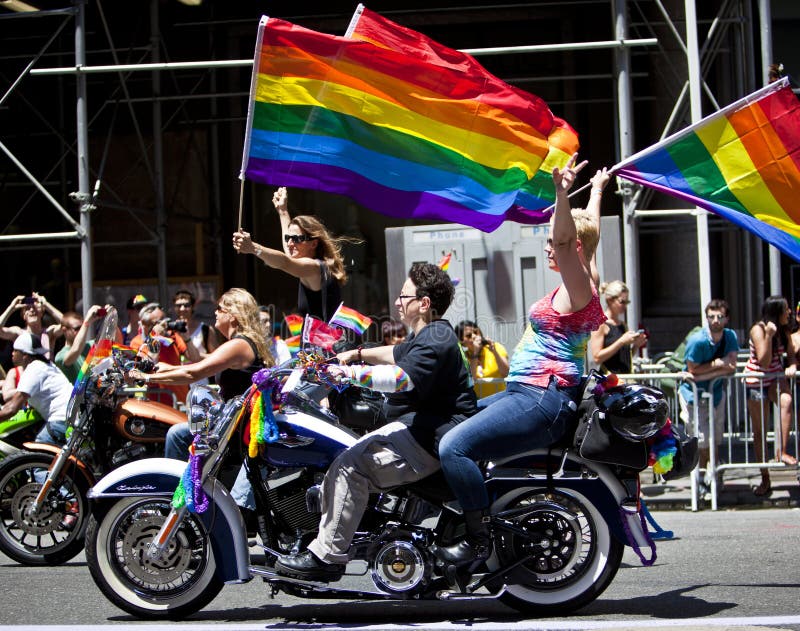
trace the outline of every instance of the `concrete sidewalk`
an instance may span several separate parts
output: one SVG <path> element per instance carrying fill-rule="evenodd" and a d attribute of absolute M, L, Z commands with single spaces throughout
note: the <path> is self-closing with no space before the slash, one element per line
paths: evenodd
<path fill-rule="evenodd" d="M 758 497 L 753 494 L 753 490 L 760 482 L 760 474 L 758 469 L 735 469 L 725 470 L 722 477 L 722 484 L 718 486 L 718 494 L 717 498 L 718 510 L 728 510 L 740 508 L 800 507 L 800 487 L 797 467 L 770 469 L 772 492 L 768 497 Z M 643 497 L 649 510 L 691 510 L 691 484 L 689 476 L 666 482 L 654 481 L 652 470 L 648 468 L 640 476 Z M 698 499 L 698 510 L 711 510 L 711 502 Z"/>

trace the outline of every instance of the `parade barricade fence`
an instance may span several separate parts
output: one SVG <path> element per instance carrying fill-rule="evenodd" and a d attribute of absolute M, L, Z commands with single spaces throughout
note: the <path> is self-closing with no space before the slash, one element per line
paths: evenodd
<path fill-rule="evenodd" d="M 700 462 L 691 475 L 691 509 L 697 511 L 701 474 L 705 474 L 712 511 L 718 509 L 719 484 L 723 481 L 725 472 L 735 469 L 776 469 L 797 468 L 796 465 L 787 465 L 769 455 L 779 451 L 781 440 L 780 410 L 764 396 L 767 390 L 761 383 L 776 378 L 776 401 L 780 401 L 780 395 L 785 392 L 792 394 L 791 418 L 788 449 L 790 453 L 798 455 L 798 398 L 795 394 L 795 378 L 786 378 L 784 373 L 747 373 L 741 372 L 711 380 L 707 392 L 698 393 L 694 380 L 685 372 L 671 373 L 647 372 L 618 376 L 621 380 L 651 385 L 664 391 L 669 404 L 670 417 L 673 421 L 685 423 L 690 434 L 699 436 L 699 419 L 701 408 L 708 412 L 708 446 L 710 462 L 706 469 L 706 463 Z M 752 420 L 747 404 L 751 390 L 759 393 L 762 423 L 761 440 L 761 460 L 756 457 Z M 723 436 L 715 436 L 715 409 L 712 392 L 715 384 L 723 381 L 724 400 L 723 411 Z M 682 418 L 678 390 L 683 382 L 691 387 L 696 405 L 690 407 L 692 418 Z"/>

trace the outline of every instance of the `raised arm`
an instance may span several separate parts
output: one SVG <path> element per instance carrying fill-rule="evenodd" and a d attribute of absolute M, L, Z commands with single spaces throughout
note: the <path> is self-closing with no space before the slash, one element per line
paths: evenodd
<path fill-rule="evenodd" d="M 279 187 L 273 195 L 273 205 L 278 213 L 281 225 L 281 241 L 284 253 L 289 256 L 288 245 L 284 238 L 288 231 L 291 220 L 288 209 L 288 195 L 286 187 Z"/>
<path fill-rule="evenodd" d="M 578 251 L 576 226 L 572 214 L 568 194 L 578 173 L 587 165 L 586 161 L 576 165 L 577 153 L 572 156 L 563 170 L 556 167 L 553 171 L 553 179 L 556 191 L 556 202 L 551 234 L 553 252 L 563 282 L 554 298 L 554 308 L 561 313 L 570 313 L 578 311 L 588 304 L 592 295 L 591 280 L 588 261 L 584 262 Z"/>
<path fill-rule="evenodd" d="M 597 171 L 595 175 L 590 179 L 592 185 L 590 195 L 590 199 L 586 209 L 590 212 L 599 234 L 600 234 L 601 216 L 601 204 L 603 192 L 611 177 L 606 167 Z M 596 286 L 599 286 L 599 272 L 597 266 L 596 257 L 597 251 L 596 248 L 590 262 L 590 270 L 592 279 Z"/>

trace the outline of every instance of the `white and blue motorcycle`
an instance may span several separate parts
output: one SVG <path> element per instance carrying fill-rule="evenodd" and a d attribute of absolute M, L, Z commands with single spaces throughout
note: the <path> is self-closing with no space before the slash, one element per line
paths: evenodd
<path fill-rule="evenodd" d="M 520 611 L 546 616 L 572 611 L 596 599 L 610 584 L 620 566 L 625 545 L 652 549 L 649 565 L 655 553 L 639 508 L 639 471 L 647 466 L 647 446 L 638 438 L 628 441 L 634 454 L 622 463 L 604 464 L 581 456 L 582 447 L 589 448 L 591 425 L 600 426 L 615 418 L 603 401 L 620 409 L 622 404 L 635 412 L 626 422 L 632 434 L 655 433 L 667 419 L 660 392 L 636 386 L 619 387 L 616 398 L 587 392 L 575 417 L 582 444 L 576 447 L 572 434 L 560 445 L 487 464 L 485 482 L 491 501 L 494 554 L 473 574 L 440 564 L 430 551 L 431 546 L 456 543 L 465 533 L 461 511 L 441 473 L 417 483 L 374 495 L 354 539 L 346 574 L 338 582 L 322 583 L 279 576 L 272 567 L 276 555 L 302 550 L 316 534 L 319 521 L 319 483 L 332 460 L 359 438 L 296 386 L 318 375 L 308 363 L 302 370 L 274 369 L 253 379 L 258 382 L 244 395 L 224 404 L 207 389 L 195 388 L 190 397 L 190 424 L 195 437 L 190 464 L 158 457 L 131 463 L 109 473 L 90 492 L 92 514 L 86 536 L 86 556 L 92 576 L 103 594 L 115 605 L 139 618 L 177 618 L 196 612 L 209 603 L 225 585 L 262 578 L 272 592 L 311 598 L 401 599 L 497 599 Z M 260 549 L 254 557 L 242 514 L 218 476 L 230 459 L 247 462 L 256 500 Z"/>

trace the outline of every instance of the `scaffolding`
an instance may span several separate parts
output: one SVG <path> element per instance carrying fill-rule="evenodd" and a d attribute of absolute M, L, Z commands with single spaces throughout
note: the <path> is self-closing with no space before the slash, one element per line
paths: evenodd
<path fill-rule="evenodd" d="M 93 256 L 96 248 L 114 244 L 92 242 L 91 215 L 99 201 L 104 154 L 99 173 L 91 171 L 88 153 L 89 126 L 86 84 L 88 76 L 110 77 L 117 81 L 115 104 L 127 108 L 140 154 L 138 159 L 149 176 L 155 201 L 152 224 L 141 219 L 138 212 L 123 200 L 103 199 L 103 206 L 120 209 L 135 215 L 147 238 L 123 242 L 156 248 L 160 300 L 165 302 L 167 273 L 166 240 L 167 213 L 164 195 L 163 104 L 170 99 L 187 102 L 198 97 L 211 99 L 211 125 L 218 114 L 217 101 L 223 96 L 243 97 L 241 92 L 222 93 L 215 89 L 219 71 L 240 69 L 248 72 L 252 59 L 208 60 L 174 63 L 160 59 L 159 0 L 151 0 L 149 12 L 150 46 L 143 50 L 126 52 L 139 55 L 135 63 L 123 63 L 116 48 L 100 0 L 93 3 L 100 19 L 114 64 L 86 65 L 86 0 L 77 0 L 71 8 L 26 14 L 0 16 L 0 30 L 11 18 L 53 20 L 52 35 L 16 78 L 0 100 L 0 106 L 25 78 L 68 77 L 75 81 L 77 132 L 75 143 L 79 190 L 68 192 L 77 209 L 71 214 L 0 138 L 0 149 L 69 224 L 71 231 L 7 235 L 0 234 L 0 243 L 67 240 L 80 242 L 83 308 L 92 304 Z M 700 45 L 694 0 L 675 0 L 668 9 L 663 0 L 651 0 L 645 8 L 640 0 L 599 0 L 608 3 L 612 17 L 614 38 L 604 41 L 466 49 L 472 55 L 481 56 L 603 49 L 613 50 L 618 154 L 620 160 L 634 153 L 633 132 L 635 121 L 632 52 L 640 49 L 669 61 L 676 58 L 669 50 L 677 47 L 685 58 L 688 76 L 663 126 L 662 138 L 676 129 L 690 109 L 692 122 L 701 118 L 703 96 L 717 109 L 720 103 L 706 79 L 716 57 L 733 40 L 737 45 L 731 56 L 738 61 L 729 91 L 738 97 L 755 89 L 752 17 L 748 0 L 720 0 L 715 18 L 706 25 Z M 665 212 L 646 209 L 652 193 L 621 181 L 618 192 L 622 198 L 625 276 L 633 296 L 628 317 L 630 322 L 641 322 L 639 232 L 640 223 Z M 700 288 L 699 314 L 711 295 L 707 213 L 695 210 Z M 162 73 L 198 72 L 209 71 L 208 92 L 162 97 Z M 217 228 L 216 263 L 222 269 L 222 256 L 219 245 L 219 214 L 222 204 L 218 168 L 219 139 L 213 129 L 210 136 L 211 224 Z M 70 23 L 75 27 L 74 64 L 39 67 L 53 41 Z M 762 60 L 771 61 L 769 0 L 758 0 Z M 764 290 L 756 285 L 763 276 L 759 256 L 746 257 L 757 267 L 745 274 L 746 294 L 763 298 Z M 151 100 L 152 136 L 150 148 L 135 111 L 134 104 Z M 133 98 L 127 85 L 142 73 L 149 73 L 151 97 Z M 772 293 L 780 293 L 780 259 L 773 247 L 770 272 Z M 760 249 L 760 242 L 744 234 L 745 249 Z M 683 12 L 683 30 L 673 14 Z M 67 160 L 70 149 L 57 163 Z M 687 212 L 677 209 L 674 216 Z"/>

